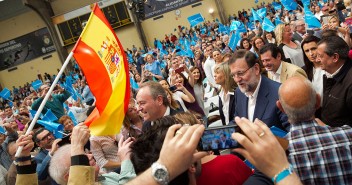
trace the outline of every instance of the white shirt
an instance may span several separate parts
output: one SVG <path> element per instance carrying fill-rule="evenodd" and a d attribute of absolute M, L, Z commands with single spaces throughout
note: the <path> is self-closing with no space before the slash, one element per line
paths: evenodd
<path fill-rule="evenodd" d="M 312 83 L 314 90 L 315 88 L 316 93 L 318 93 L 319 94 L 321 98 L 321 103 L 320 101 L 321 105 L 323 101 L 323 76 L 325 73 L 325 71 L 320 68 L 313 68 L 313 76 Z"/>
<path fill-rule="evenodd" d="M 298 66 L 298 67 L 302 67 L 306 64 L 304 64 L 303 56 L 303 52 L 300 46 L 300 44 L 299 42 L 295 42 L 297 46 L 297 48 L 291 48 L 286 45 L 283 46 L 283 51 L 286 58 L 290 58 L 292 64 L 294 64 Z"/>
<path fill-rule="evenodd" d="M 166 116 L 170 115 L 170 108 L 168 105 L 167 108 L 164 114 L 164 116 Z M 151 126 L 155 125 L 154 124 L 154 121 L 151 121 Z"/>
<path fill-rule="evenodd" d="M 206 76 L 206 77 L 208 80 L 208 82 L 214 86 L 216 85 L 216 84 L 215 80 L 213 76 L 213 72 L 212 69 L 214 65 L 215 67 L 215 63 L 214 59 L 210 58 L 211 57 L 208 57 L 204 64 L 204 72 Z"/>
<path fill-rule="evenodd" d="M 340 71 L 343 66 L 343 65 L 338 69 L 332 74 L 331 74 L 327 72 L 326 73 L 327 78 L 334 78 L 332 77 L 336 76 L 336 74 Z"/>
<path fill-rule="evenodd" d="M 248 115 L 248 119 L 253 122 L 254 119 L 253 119 L 256 103 L 261 82 L 261 75 L 259 81 L 259 82 L 256 88 L 256 89 L 252 95 L 246 94 L 245 95 L 249 98 L 248 103 L 248 111 L 247 109 Z"/>
<path fill-rule="evenodd" d="M 184 93 L 179 91 L 177 91 L 172 94 L 173 99 L 178 101 L 182 107 L 185 112 L 188 110 L 186 107 L 182 98 L 182 95 L 184 95 Z"/>
<path fill-rule="evenodd" d="M 222 88 L 219 94 L 219 96 L 222 102 L 223 106 L 222 105 L 222 110 L 224 114 L 226 126 L 228 124 L 230 120 L 229 119 L 230 99 L 230 95 L 234 95 L 234 92 L 228 92 L 226 95 L 225 92 L 223 90 Z"/>
<path fill-rule="evenodd" d="M 281 75 L 282 66 L 282 62 L 281 62 L 279 67 L 276 72 L 270 71 L 269 71 L 273 77 L 273 79 L 271 80 L 281 83 L 280 77 Z"/>

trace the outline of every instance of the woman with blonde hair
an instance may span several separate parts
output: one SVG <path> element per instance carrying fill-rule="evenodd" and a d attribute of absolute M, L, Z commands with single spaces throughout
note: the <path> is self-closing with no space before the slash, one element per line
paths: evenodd
<path fill-rule="evenodd" d="M 349 25 L 340 26 L 340 22 L 338 16 L 336 15 L 332 15 L 328 20 L 328 24 L 324 24 L 322 27 L 323 30 L 328 30 L 328 29 L 332 30 L 336 30 L 337 31 L 337 35 L 345 40 L 346 43 L 351 47 L 352 45 L 350 35 L 350 30 L 348 26 Z"/>
<path fill-rule="evenodd" d="M 230 76 L 230 69 L 228 63 L 229 62 L 224 62 L 215 66 L 214 71 L 214 78 L 216 83 L 221 86 L 221 88 L 219 94 L 219 109 L 220 115 L 222 122 L 223 125 L 227 125 L 230 121 L 234 119 L 235 107 L 235 97 L 234 92 L 237 86 L 234 80 Z"/>
<path fill-rule="evenodd" d="M 285 61 L 296 65 L 299 67 L 303 67 L 304 65 L 303 54 L 299 41 L 292 41 L 292 36 L 293 34 L 291 28 L 289 24 L 279 24 L 275 29 L 276 40 L 278 46 L 282 51 L 284 55 L 281 59 Z"/>

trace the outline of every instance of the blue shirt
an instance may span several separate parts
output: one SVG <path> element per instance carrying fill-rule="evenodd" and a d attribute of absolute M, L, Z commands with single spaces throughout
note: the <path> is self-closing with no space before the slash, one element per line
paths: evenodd
<path fill-rule="evenodd" d="M 156 75 L 162 76 L 161 67 L 160 62 L 156 60 L 154 62 L 150 63 L 146 63 L 145 65 L 145 69 Z"/>

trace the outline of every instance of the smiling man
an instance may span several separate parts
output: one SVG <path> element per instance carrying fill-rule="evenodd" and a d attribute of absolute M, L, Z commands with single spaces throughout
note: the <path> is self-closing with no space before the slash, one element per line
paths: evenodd
<path fill-rule="evenodd" d="M 177 113 L 177 111 L 171 108 L 170 108 L 166 92 L 160 84 L 156 82 L 150 81 L 146 82 L 141 85 L 136 97 L 137 102 L 139 106 L 138 110 L 142 113 L 144 119 L 143 128 L 142 127 L 143 132 L 144 132 L 149 129 L 150 129 L 153 124 L 153 121 L 167 115 L 173 115 Z"/>
<path fill-rule="evenodd" d="M 255 54 L 249 51 L 243 50 L 237 50 L 234 54 L 229 60 L 229 64 L 231 72 L 231 75 L 238 86 L 235 93 L 236 98 L 235 102 L 236 108 L 235 112 L 235 116 L 245 117 L 252 121 L 257 118 L 261 120 L 269 126 L 269 127 L 274 126 L 284 130 L 289 130 L 289 124 L 287 121 L 287 116 L 278 109 L 276 105 L 276 101 L 278 100 L 278 89 L 280 84 L 271 80 L 264 76 L 260 72 L 260 67 L 258 59 Z"/>
<path fill-rule="evenodd" d="M 305 71 L 301 68 L 293 64 L 288 63 L 281 60 L 281 56 L 282 56 L 279 48 L 274 44 L 269 43 L 265 45 L 261 48 L 259 52 L 263 65 L 268 72 L 268 76 L 270 79 L 280 83 L 283 83 L 289 78 L 296 75 L 300 75 L 306 78 L 307 78 Z"/>

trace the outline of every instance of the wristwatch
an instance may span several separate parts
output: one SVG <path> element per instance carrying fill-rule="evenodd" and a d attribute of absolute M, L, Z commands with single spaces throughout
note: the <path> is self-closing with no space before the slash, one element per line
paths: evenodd
<path fill-rule="evenodd" d="M 154 162 L 151 167 L 152 171 L 152 175 L 153 177 L 159 184 L 163 185 L 167 185 L 169 182 L 169 174 L 166 167 L 163 165 L 157 162 Z"/>

